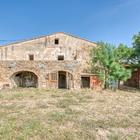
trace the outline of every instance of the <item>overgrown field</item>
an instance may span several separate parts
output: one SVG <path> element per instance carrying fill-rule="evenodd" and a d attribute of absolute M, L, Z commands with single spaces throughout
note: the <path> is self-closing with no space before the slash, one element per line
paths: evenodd
<path fill-rule="evenodd" d="M 25 140 L 23 139 L 42 140 L 44 139 L 49 140 L 83 140 L 87 139 L 91 140 L 95 139 L 102 140 L 118 140 L 122 139 L 135 140 L 140 140 L 140 91 L 126 92 L 128 91 L 113 91 L 109 90 L 105 91 L 89 90 L 81 91 L 59 90 L 32 89 L 13 89 L 11 90 L 4 90 L 0 91 L 0 139 L 5 140 Z"/>

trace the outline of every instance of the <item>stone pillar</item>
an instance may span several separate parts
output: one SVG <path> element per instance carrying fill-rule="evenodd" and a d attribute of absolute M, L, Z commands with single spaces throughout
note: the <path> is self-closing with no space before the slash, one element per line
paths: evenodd
<path fill-rule="evenodd" d="M 44 73 L 42 73 L 38 78 L 38 88 L 46 88 L 46 82 Z"/>
<path fill-rule="evenodd" d="M 81 76 L 79 74 L 78 76 L 74 78 L 74 89 L 77 90 L 81 90 Z"/>

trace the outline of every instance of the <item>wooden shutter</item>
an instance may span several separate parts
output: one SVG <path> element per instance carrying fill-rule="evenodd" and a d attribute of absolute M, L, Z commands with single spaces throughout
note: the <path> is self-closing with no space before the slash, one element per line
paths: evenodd
<path fill-rule="evenodd" d="M 46 75 L 46 88 L 49 89 L 57 89 L 58 87 L 58 72 L 54 72 L 56 73 L 50 73 Z"/>

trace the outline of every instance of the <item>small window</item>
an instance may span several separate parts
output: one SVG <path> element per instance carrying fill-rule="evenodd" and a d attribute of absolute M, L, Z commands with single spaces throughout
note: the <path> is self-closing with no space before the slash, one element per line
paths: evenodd
<path fill-rule="evenodd" d="M 51 79 L 52 81 L 56 81 L 57 79 L 57 73 L 51 73 Z"/>
<path fill-rule="evenodd" d="M 64 55 L 58 55 L 58 60 L 64 60 Z"/>
<path fill-rule="evenodd" d="M 29 55 L 29 60 L 34 60 L 34 55 Z"/>
<path fill-rule="evenodd" d="M 59 39 L 55 39 L 55 44 L 59 44 Z"/>

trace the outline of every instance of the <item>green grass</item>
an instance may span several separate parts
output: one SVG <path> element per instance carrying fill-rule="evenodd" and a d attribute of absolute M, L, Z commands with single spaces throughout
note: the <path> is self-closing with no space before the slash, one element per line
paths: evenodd
<path fill-rule="evenodd" d="M 58 101 L 58 103 L 56 105 L 57 107 L 62 108 L 66 108 L 70 106 L 71 105 L 77 105 L 77 101 L 72 99 L 65 99 Z"/>
<path fill-rule="evenodd" d="M 47 105 L 39 103 L 40 104 L 35 105 L 37 106 L 37 108 L 43 109 L 47 109 L 49 107 Z"/>
<path fill-rule="evenodd" d="M 65 123 L 69 120 L 67 116 L 64 114 L 58 112 L 54 112 L 50 114 L 49 120 L 55 121 L 60 124 L 64 124 Z"/>
<path fill-rule="evenodd" d="M 121 139 L 120 135 L 112 134 L 113 135 L 110 135 L 107 137 L 111 140 L 120 140 Z"/>
<path fill-rule="evenodd" d="M 60 96 L 54 94 L 50 96 L 53 98 L 59 98 Z"/>
<path fill-rule="evenodd" d="M 77 111 L 70 108 L 66 108 L 65 113 L 66 114 L 71 115 L 75 115 L 83 113 L 81 111 Z"/>
<path fill-rule="evenodd" d="M 103 99 L 98 99 L 97 102 L 101 102 L 102 103 L 106 101 Z"/>
<path fill-rule="evenodd" d="M 26 88 L 27 89 L 19 88 L 9 90 L 1 90 L 0 93 L 0 139 L 5 140 L 24 140 L 35 139 L 40 140 L 44 139 L 51 140 L 96 140 L 100 139 L 121 140 L 125 139 L 131 140 L 140 139 L 140 118 L 139 120 L 140 110 L 139 108 L 140 104 L 140 93 L 134 93 L 118 91 L 108 91 L 110 92 L 102 91 L 102 92 L 87 90 L 83 91 L 57 90 L 53 89 L 53 90 L 42 89 Z"/>

